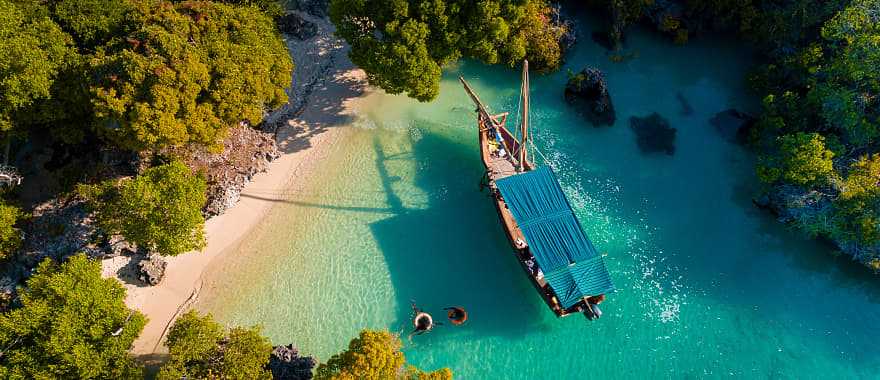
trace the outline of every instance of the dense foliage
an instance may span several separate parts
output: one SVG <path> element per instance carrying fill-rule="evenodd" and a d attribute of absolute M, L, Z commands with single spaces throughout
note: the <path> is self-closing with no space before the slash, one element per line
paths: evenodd
<path fill-rule="evenodd" d="M 803 186 L 810 185 L 822 185 L 827 183 L 833 173 L 833 159 L 834 153 L 825 147 L 825 138 L 817 133 L 810 133 L 798 132 L 798 133 L 786 135 L 779 137 L 779 150 L 772 155 L 765 157 L 762 164 L 758 169 L 761 179 L 766 182 L 774 182 L 779 180 Z"/>
<path fill-rule="evenodd" d="M 272 20 L 254 7 L 238 7 L 208 2 L 184 2 L 176 5 L 148 0 L 138 6 L 144 20 L 140 26 L 126 37 L 126 43 L 99 51 L 91 60 L 97 80 L 92 86 L 96 124 L 102 134 L 122 147 L 137 150 L 156 149 L 193 142 L 208 145 L 218 145 L 229 126 L 245 120 L 253 124 L 261 122 L 266 109 L 279 106 L 288 100 L 284 89 L 290 85 L 292 64 Z"/>
<path fill-rule="evenodd" d="M 555 69 L 561 62 L 561 48 L 559 40 L 565 30 L 564 26 L 554 25 L 551 21 L 549 6 L 541 0 L 487 0 L 476 2 L 468 0 L 439 1 L 433 0 L 333 0 L 330 5 L 330 16 L 337 28 L 337 33 L 351 45 L 350 57 L 354 63 L 365 70 L 371 83 L 393 94 L 405 93 L 411 97 L 423 101 L 431 100 L 438 95 L 441 67 L 463 57 L 475 58 L 491 64 L 500 63 L 512 66 L 527 57 L 536 69 Z"/>
<path fill-rule="evenodd" d="M 0 260 L 6 259 L 14 252 L 18 249 L 22 241 L 22 232 L 15 226 L 23 215 L 20 209 L 17 207 L 2 203 L 0 203 Z"/>
<path fill-rule="evenodd" d="M 856 0 L 848 2 L 831 2 L 819 5 L 809 12 L 815 15 L 827 14 L 824 20 L 820 17 L 809 19 L 814 25 L 812 34 L 805 34 L 793 43 L 788 51 L 773 54 L 769 63 L 756 72 L 752 80 L 757 89 L 767 95 L 764 101 L 764 111 L 753 134 L 756 146 L 764 158 L 763 162 L 774 161 L 783 163 L 781 176 L 766 175 L 765 167 L 759 167 L 759 175 L 773 193 L 799 194 L 819 194 L 818 207 L 800 214 L 796 223 L 811 234 L 827 236 L 859 260 L 876 266 L 880 257 L 880 233 L 878 183 L 876 157 L 870 154 L 877 150 L 880 133 L 880 69 L 880 2 L 873 0 Z M 788 142 L 780 147 L 773 144 L 773 140 Z M 795 192 L 791 185 L 801 189 Z M 831 6 L 838 6 L 836 13 Z"/>
<path fill-rule="evenodd" d="M 405 356 L 400 350 L 402 343 L 398 337 L 386 331 L 362 330 L 358 337 L 351 340 L 347 350 L 333 356 L 326 363 L 319 365 L 315 378 L 319 380 L 394 379 L 447 380 L 452 378 L 452 372 L 447 368 L 427 373 L 406 364 Z"/>
<path fill-rule="evenodd" d="M 210 315 L 200 316 L 192 310 L 179 318 L 169 331 L 166 344 L 169 348 L 170 360 L 161 368 L 158 378 L 172 380 L 187 378 L 201 379 L 208 378 L 219 378 L 236 380 L 271 379 L 271 374 L 266 368 L 272 348 L 268 339 L 262 336 L 259 328 L 233 328 L 227 332 Z"/>
<path fill-rule="evenodd" d="M 204 226 L 204 218 L 201 213 L 201 209 L 206 201 L 206 183 L 201 176 L 193 174 L 190 169 L 177 160 L 170 163 L 150 168 L 135 178 L 118 181 L 110 180 L 97 185 L 81 185 L 79 191 L 90 203 L 95 212 L 98 224 L 106 233 L 122 235 L 128 241 L 146 249 L 165 255 L 176 255 L 192 250 L 203 248 L 205 243 Z"/>
<path fill-rule="evenodd" d="M 47 259 L 37 269 L 21 293 L 21 307 L 0 315 L 0 346 L 3 350 L 0 359 L 0 377 L 7 379 L 141 379 L 141 371 L 127 352 L 146 322 L 140 313 L 127 309 L 124 303 L 125 289 L 115 279 L 102 279 L 100 264 L 80 254 L 59 265 Z"/>
<path fill-rule="evenodd" d="M 51 97 L 52 86 L 58 74 L 66 64 L 71 54 L 70 37 L 62 31 L 60 27 L 47 16 L 35 13 L 30 9 L 20 7 L 7 0 L 0 0 L 0 66 L 0 132 L 8 132 L 20 123 L 16 120 L 24 110 L 38 100 Z"/>

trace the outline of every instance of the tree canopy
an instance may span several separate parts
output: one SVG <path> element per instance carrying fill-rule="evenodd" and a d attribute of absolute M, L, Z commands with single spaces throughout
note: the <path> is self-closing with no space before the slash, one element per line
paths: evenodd
<path fill-rule="evenodd" d="M 0 98 L 0 132 L 6 132 L 13 129 L 17 112 L 33 104 L 36 100 L 50 98 L 52 85 L 58 73 L 64 66 L 72 53 L 70 37 L 62 31 L 60 27 L 47 16 L 23 9 L 7 0 L 0 0 L 0 52 Z"/>
<path fill-rule="evenodd" d="M 79 193 L 87 199 L 95 213 L 98 224 L 105 233 L 122 235 L 128 241 L 146 249 L 155 251 L 163 255 L 176 255 L 192 250 L 203 248 L 205 244 L 204 221 L 201 210 L 206 201 L 206 184 L 202 176 L 194 174 L 178 160 L 170 163 L 150 168 L 135 178 L 118 181 L 110 180 L 97 185 L 84 185 L 79 187 Z"/>
<path fill-rule="evenodd" d="M 161 369 L 158 376 L 159 379 L 176 380 L 184 378 L 216 378 L 249 380 L 256 379 L 272 379 L 271 373 L 265 368 L 272 350 L 269 340 L 261 335 L 260 327 L 244 328 L 236 327 L 227 332 L 210 315 L 200 316 L 193 310 L 179 317 L 170 330 L 166 342 L 171 358 Z"/>
<path fill-rule="evenodd" d="M 22 238 L 21 231 L 15 226 L 23 214 L 19 208 L 0 202 L 0 260 L 8 258 L 12 253 L 18 249 L 21 244 Z"/>
<path fill-rule="evenodd" d="M 812 133 L 796 132 L 798 133 L 782 136 L 779 140 L 779 154 L 775 168 L 769 169 L 764 169 L 764 173 L 776 173 L 767 175 L 763 180 L 770 182 L 780 179 L 786 182 L 804 186 L 821 184 L 825 182 L 833 172 L 833 152 L 825 147 L 825 138 L 817 133 Z"/>
<path fill-rule="evenodd" d="M 82 50 L 88 51 L 104 45 L 114 38 L 118 39 L 138 22 L 138 14 L 132 3 L 127 0 L 57 0 L 47 3 L 53 17 L 65 31 L 70 34 Z"/>
<path fill-rule="evenodd" d="M 362 330 L 358 337 L 351 340 L 347 350 L 332 356 L 328 361 L 317 368 L 315 380 L 394 379 L 434 379 L 439 380 L 452 378 L 452 372 L 447 368 L 427 373 L 407 364 L 404 354 L 400 351 L 402 343 L 398 337 L 386 331 Z"/>
<path fill-rule="evenodd" d="M 330 4 L 330 17 L 336 26 L 338 34 L 351 45 L 350 57 L 355 64 L 364 69 L 371 84 L 378 86 L 392 94 L 406 93 L 410 97 L 423 101 L 431 100 L 438 95 L 441 67 L 462 57 L 475 58 L 490 64 L 501 63 L 512 66 L 526 58 L 533 62 L 536 69 L 552 70 L 560 65 L 562 55 L 559 40 L 566 28 L 550 22 L 549 9 L 544 0 L 485 0 L 477 2 L 466 0 L 441 1 L 435 0 L 333 0 Z"/>
<path fill-rule="evenodd" d="M 21 307 L 0 315 L 0 347 L 4 348 L 0 363 L 0 377 L 8 379 L 130 379 L 141 378 L 141 371 L 127 352 L 145 324 L 145 318 L 136 311 L 130 310 L 124 305 L 125 290 L 117 280 L 102 278 L 100 264 L 78 254 L 60 265 L 48 259 L 41 263 L 21 293 Z"/>
<path fill-rule="evenodd" d="M 135 150 L 154 150 L 193 142 L 214 146 L 222 140 L 228 127 L 242 121 L 259 124 L 266 109 L 279 106 L 288 100 L 284 90 L 291 82 L 292 62 L 272 20 L 257 8 L 234 6 L 204 1 L 190 1 L 174 4 L 159 0 L 136 3 L 144 21 L 125 37 L 125 43 L 107 47 L 97 52 L 91 62 L 96 80 L 91 86 L 97 127 L 101 134 L 122 147 Z"/>

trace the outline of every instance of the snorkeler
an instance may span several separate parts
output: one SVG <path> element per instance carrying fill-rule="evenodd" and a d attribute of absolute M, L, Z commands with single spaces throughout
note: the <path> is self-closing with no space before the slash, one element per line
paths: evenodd
<path fill-rule="evenodd" d="M 431 315 L 423 311 L 416 306 L 414 302 L 412 303 L 413 315 L 413 322 L 414 330 L 409 334 L 408 339 L 410 339 L 415 335 L 420 335 L 431 330 L 435 325 L 439 325 L 440 323 L 435 324 Z"/>
<path fill-rule="evenodd" d="M 448 311 L 447 316 L 453 325 L 460 325 L 466 322 L 468 318 L 467 312 L 464 308 L 460 307 L 448 307 L 443 309 Z"/>

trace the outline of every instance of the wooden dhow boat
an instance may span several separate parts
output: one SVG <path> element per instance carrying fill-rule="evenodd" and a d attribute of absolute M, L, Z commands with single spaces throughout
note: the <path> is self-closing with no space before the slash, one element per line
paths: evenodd
<path fill-rule="evenodd" d="M 602 256 L 597 251 L 581 227 L 551 168 L 545 165 L 539 166 L 532 162 L 530 152 L 534 150 L 529 123 L 529 86 L 528 61 L 523 63 L 519 121 L 517 136 L 505 127 L 509 113 L 491 114 L 464 78 L 458 77 L 476 107 L 479 142 L 481 157 L 486 170 L 482 184 L 491 192 L 501 223 L 514 250 L 514 255 L 545 302 L 558 317 L 582 312 L 590 320 L 602 316 L 598 306 L 614 288 Z"/>

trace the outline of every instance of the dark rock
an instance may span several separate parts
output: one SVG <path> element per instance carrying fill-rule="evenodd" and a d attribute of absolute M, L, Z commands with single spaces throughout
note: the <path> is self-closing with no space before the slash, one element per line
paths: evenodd
<path fill-rule="evenodd" d="M 681 114 L 685 116 L 689 116 L 693 114 L 694 112 L 693 108 L 687 100 L 680 91 L 676 93 L 676 98 L 680 104 L 681 108 L 681 111 L 680 109 Z"/>
<path fill-rule="evenodd" d="M 605 49 L 609 51 L 615 50 L 616 46 L 610 35 L 607 31 L 595 31 L 591 33 L 591 37 L 594 42 Z"/>
<path fill-rule="evenodd" d="M 208 187 L 207 194 L 208 200 L 203 210 L 203 214 L 208 217 L 221 214 L 239 200 L 240 194 L 245 185 L 257 174 L 266 171 L 270 162 L 280 156 L 273 134 L 257 130 L 247 125 L 240 125 L 230 129 L 227 137 L 224 141 L 224 148 L 220 154 L 207 151 L 204 147 L 188 147 L 184 149 L 173 149 L 170 153 L 183 158 L 186 165 L 195 171 L 205 173 Z"/>
<path fill-rule="evenodd" d="M 289 0 L 287 3 L 290 9 L 302 11 L 317 17 L 324 17 L 328 16 L 329 4 L 329 0 Z"/>
<path fill-rule="evenodd" d="M 557 4 L 551 8 L 551 25 L 565 29 L 560 38 L 559 43 L 563 56 L 574 47 L 577 41 L 576 28 L 573 20 L 565 15 L 562 11 L 561 4 Z"/>
<path fill-rule="evenodd" d="M 10 277 L 4 277 L 0 279 L 0 312 L 5 312 L 10 309 L 11 306 L 16 297 L 17 282 Z"/>
<path fill-rule="evenodd" d="M 25 224 L 23 230 L 26 238 L 19 254 L 15 255 L 15 261 L 22 268 L 32 268 L 45 259 L 50 258 L 60 261 L 69 256 L 81 252 L 93 258 L 99 257 L 105 254 L 105 249 L 94 243 L 101 240 L 100 236 L 91 214 L 86 208 L 84 203 L 81 199 L 64 197 L 52 199 L 36 206 L 32 213 L 32 217 Z"/>
<path fill-rule="evenodd" d="M 154 286 L 160 283 L 164 276 L 167 263 L 158 253 L 150 253 L 147 258 L 142 260 L 138 263 L 139 279 L 145 283 Z"/>
<path fill-rule="evenodd" d="M 717 131 L 721 134 L 724 139 L 733 143 L 744 144 L 748 141 L 748 137 L 751 129 L 756 124 L 756 118 L 752 116 L 733 109 L 729 109 L 724 111 L 720 112 L 710 119 L 710 124 L 714 126 Z"/>
<path fill-rule="evenodd" d="M 291 35 L 300 40 L 306 40 L 317 35 L 317 25 L 314 23 L 305 19 L 297 13 L 291 12 L 277 19 L 277 22 L 280 32 Z"/>
<path fill-rule="evenodd" d="M 291 344 L 286 346 L 277 346 L 273 348 L 268 365 L 274 379 L 281 380 L 307 380 L 312 378 L 312 369 L 317 365 L 317 361 L 313 358 L 308 356 L 300 356 L 297 348 Z"/>
<path fill-rule="evenodd" d="M 576 75 L 570 77 L 566 86 L 564 93 L 564 97 L 568 104 L 574 106 L 578 112 L 585 116 L 594 126 L 613 125 L 616 119 L 614 108 L 609 94 L 606 81 L 602 72 L 597 69 L 591 68 L 586 68 Z"/>
<path fill-rule="evenodd" d="M 761 195 L 757 197 L 752 200 L 753 204 L 759 208 L 764 209 L 770 209 L 771 203 L 771 202 L 770 198 L 768 194 L 761 194 Z"/>
<path fill-rule="evenodd" d="M 137 253 L 137 246 L 124 240 L 122 236 L 118 235 L 114 235 L 108 239 L 105 251 L 107 256 L 114 257 L 112 256 L 129 255 Z"/>
<path fill-rule="evenodd" d="M 636 134 L 639 148 L 644 153 L 664 152 L 669 155 L 674 154 L 675 150 L 674 140 L 677 132 L 675 128 L 670 127 L 669 122 L 657 113 L 654 113 L 649 116 L 644 118 L 634 117 L 630 117 L 630 126 Z"/>

